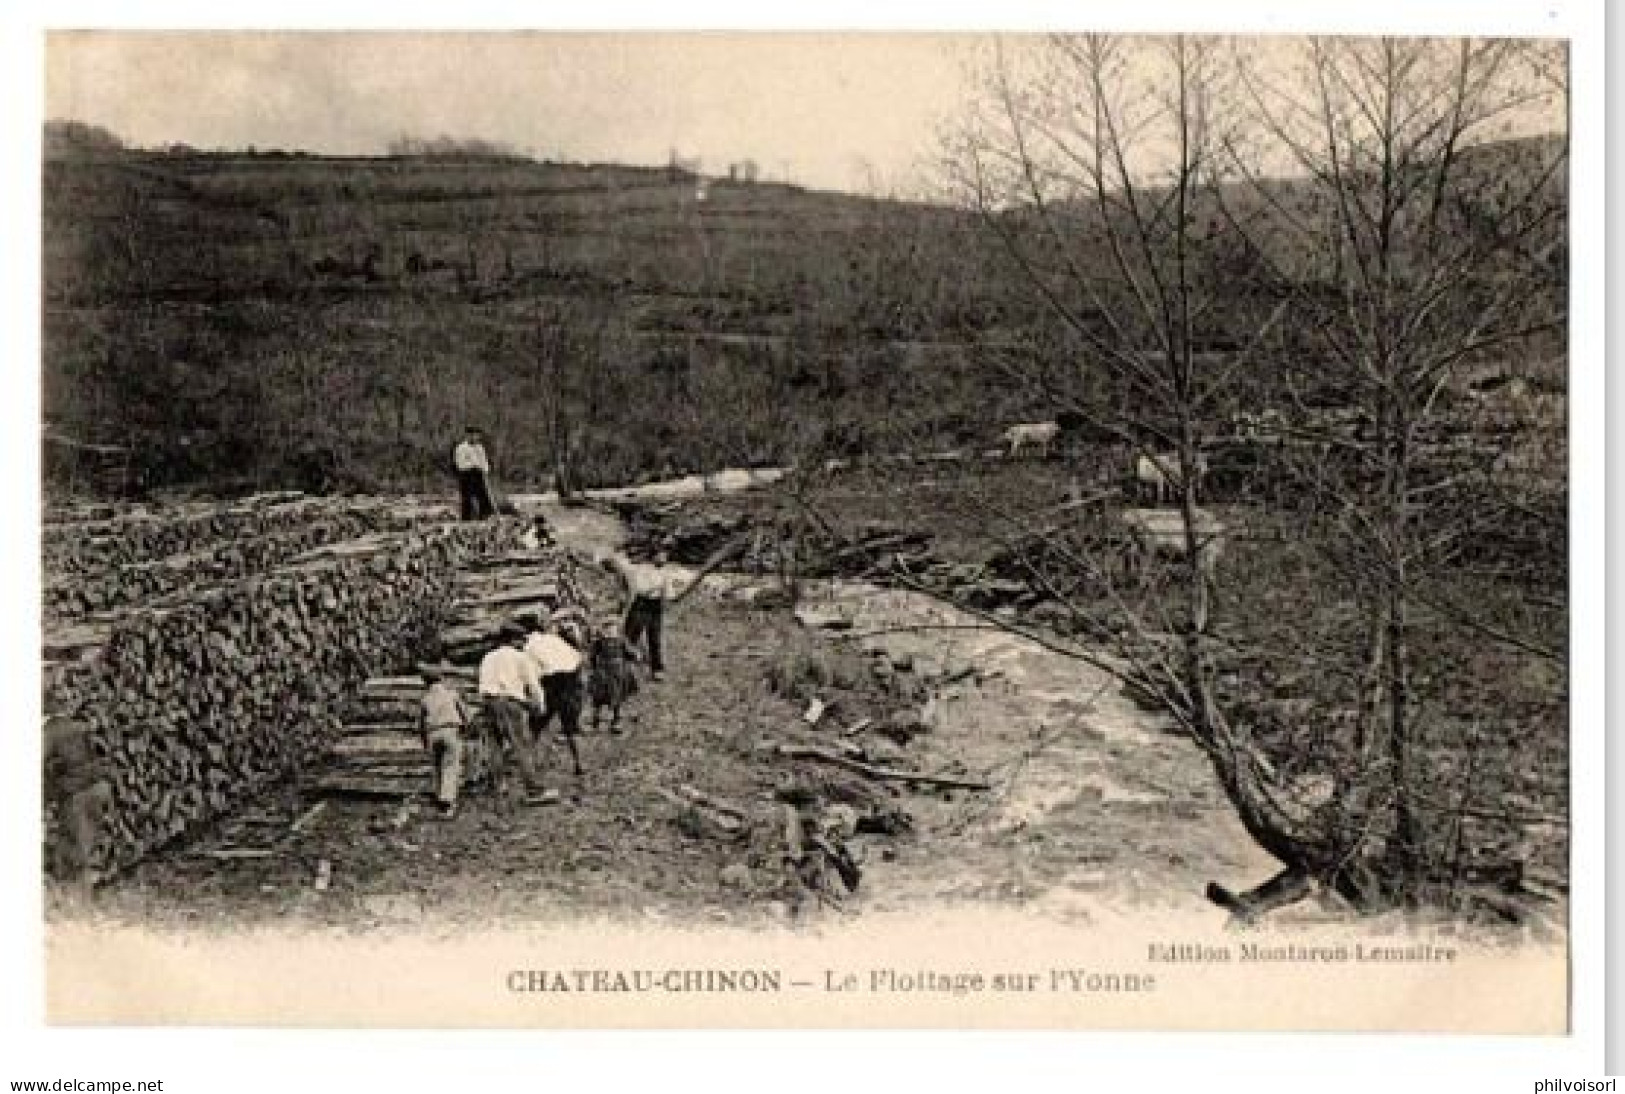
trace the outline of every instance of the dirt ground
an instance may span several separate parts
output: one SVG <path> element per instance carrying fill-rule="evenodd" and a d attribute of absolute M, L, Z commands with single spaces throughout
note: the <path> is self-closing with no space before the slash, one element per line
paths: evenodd
<path fill-rule="evenodd" d="M 451 932 L 586 916 L 699 925 L 759 925 L 990 903 L 1083 923 L 1153 906 L 1224 921 L 1201 894 L 1211 879 L 1241 889 L 1269 877 L 1277 866 L 1247 838 L 1200 752 L 1156 715 L 1131 704 L 1110 677 L 1022 638 L 987 628 L 928 597 L 845 582 L 810 584 L 797 611 L 755 606 L 750 579 L 717 577 L 667 615 L 668 673 L 631 700 L 622 737 L 590 732 L 579 740 L 587 778 L 577 786 L 556 741 L 546 760 L 548 782 L 563 792 L 557 804 L 525 806 L 473 788 L 454 820 L 440 820 L 425 799 L 407 812 L 394 800 L 332 799 L 302 832 L 289 828 L 315 801 L 291 787 L 268 796 L 139 865 L 90 897 L 51 891 L 51 914 L 168 928 L 238 930 L 247 925 L 365 931 L 390 923 L 433 924 Z M 837 796 L 853 790 L 910 820 L 907 831 L 856 835 L 849 843 L 864 872 L 858 889 L 837 901 L 808 901 L 784 867 L 777 835 L 786 787 Z M 881 766 L 986 780 L 989 790 L 933 790 L 918 784 L 870 780 L 828 765 L 765 753 L 763 740 L 838 747 L 851 725 L 916 707 L 921 731 L 904 745 L 856 736 Z M 560 540 L 586 558 L 619 542 L 622 526 L 604 510 L 548 508 Z M 742 809 L 748 823 L 730 832 L 672 795 L 685 786 Z M 814 663 L 830 710 L 815 727 L 803 720 L 808 694 L 782 685 Z M 1279 917 L 1297 922 L 1336 921 L 1350 912 L 1331 903 L 1309 903 Z M 1551 937 L 1562 928 L 1560 908 L 1517 929 L 1527 936 Z M 902 669 L 881 686 L 865 675 L 877 652 Z"/>

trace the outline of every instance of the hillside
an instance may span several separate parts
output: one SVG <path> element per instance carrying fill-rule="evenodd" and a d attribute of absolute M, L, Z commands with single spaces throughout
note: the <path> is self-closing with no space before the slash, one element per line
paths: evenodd
<path fill-rule="evenodd" d="M 486 429 L 504 488 L 550 485 L 562 461 L 580 486 L 615 484 L 737 464 L 787 462 L 812 449 L 833 456 L 987 443 L 1005 423 L 1052 416 L 1050 401 L 1009 382 L 989 358 L 994 345 L 1064 364 L 1088 360 L 1011 268 L 1001 244 L 969 212 L 769 184 L 699 180 L 663 169 L 518 161 L 156 154 L 100 149 L 47 160 L 44 181 L 44 416 L 73 468 L 98 444 L 125 451 L 118 477 L 227 492 L 276 487 L 441 488 L 450 443 L 466 423 Z M 1196 209 L 1211 302 L 1194 335 L 1221 351 L 1245 343 L 1274 307 L 1282 277 L 1309 289 L 1327 273 L 1308 236 L 1280 229 L 1282 217 L 1311 225 L 1324 218 L 1324 197 L 1303 179 L 1230 187 Z M 1541 179 L 1556 137 L 1468 149 L 1462 186 L 1446 207 L 1453 241 L 1513 230 L 1496 203 Z M 1109 280 L 1111 262 L 1097 217 L 1055 208 L 1071 252 L 1055 253 L 1032 211 L 1010 210 L 1005 225 L 1041 263 Z M 1535 319 L 1561 315 L 1566 282 L 1565 225 L 1558 219 L 1532 229 L 1520 250 L 1551 294 L 1529 304 Z M 1259 402 L 1271 378 L 1253 374 L 1237 405 Z M 1529 358 L 1561 359 L 1561 337 L 1529 346 Z M 1560 208 L 1567 177 L 1560 171 L 1547 181 Z"/>
<path fill-rule="evenodd" d="M 47 163 L 45 181 L 45 417 L 69 437 L 135 447 L 150 483 L 220 482 L 229 467 L 253 485 L 286 480 L 326 463 L 385 486 L 431 484 L 442 474 L 449 442 L 466 422 L 484 426 L 510 485 L 548 479 L 555 434 L 576 451 L 578 473 L 597 483 L 741 460 L 774 461 L 818 424 L 871 417 L 876 405 L 919 410 L 929 431 L 983 410 L 988 392 L 971 381 L 957 392 L 943 364 L 969 328 L 985 328 L 996 306 L 976 271 L 983 265 L 972 221 L 953 211 L 761 184 L 712 183 L 702 198 L 694 180 L 658 170 L 504 162 L 127 155 Z M 566 415 L 556 426 L 552 393 L 562 390 Z"/>

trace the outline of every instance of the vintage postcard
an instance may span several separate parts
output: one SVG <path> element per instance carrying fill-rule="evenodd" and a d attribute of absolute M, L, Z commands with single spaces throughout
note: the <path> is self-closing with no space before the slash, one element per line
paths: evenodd
<path fill-rule="evenodd" d="M 1567 1034 L 1571 1029 L 1571 428 L 1570 43 L 1566 37 L 1120 32 L 52 30 L 46 37 L 41 182 L 41 811 L 46 1016 L 52 1024 L 475 1027 L 872 1027 Z"/>

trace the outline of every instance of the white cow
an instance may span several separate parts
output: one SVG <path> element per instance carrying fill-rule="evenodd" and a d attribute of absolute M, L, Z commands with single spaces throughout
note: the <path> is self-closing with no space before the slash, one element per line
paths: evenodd
<path fill-rule="evenodd" d="M 1178 456 L 1175 452 L 1152 453 L 1141 452 L 1136 454 L 1134 473 L 1136 483 L 1143 491 L 1148 488 L 1160 506 L 1172 497 L 1176 488 L 1182 485 Z M 1208 471 L 1208 462 L 1205 454 L 1198 454 L 1196 461 L 1197 486 L 1200 486 Z"/>
<path fill-rule="evenodd" d="M 1060 426 L 1054 422 L 1022 424 L 1009 427 L 1001 436 L 1008 445 L 1008 454 L 1012 459 L 1028 448 L 1036 448 L 1042 456 L 1048 456 L 1051 446 L 1060 432 Z"/>
<path fill-rule="evenodd" d="M 1154 562 L 1161 560 L 1179 562 L 1186 558 L 1186 542 L 1181 516 L 1175 512 L 1157 509 L 1129 509 L 1122 512 L 1121 520 L 1128 533 L 1128 543 L 1124 558 L 1126 573 L 1144 580 Z M 1198 562 L 1203 575 L 1211 580 L 1223 555 L 1224 547 L 1224 526 L 1219 520 L 1203 510 L 1197 510 L 1195 516 Z"/>

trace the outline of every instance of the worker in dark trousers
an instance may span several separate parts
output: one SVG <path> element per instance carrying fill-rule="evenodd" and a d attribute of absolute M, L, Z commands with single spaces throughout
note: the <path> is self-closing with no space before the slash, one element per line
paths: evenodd
<path fill-rule="evenodd" d="M 490 472 L 489 460 L 483 442 L 483 434 L 476 428 L 470 426 L 454 450 L 453 461 L 459 484 L 461 516 L 463 520 L 485 519 L 494 515 L 497 509 L 491 492 L 489 480 Z"/>
<path fill-rule="evenodd" d="M 571 756 L 575 776 L 579 782 L 583 776 L 576 739 L 579 734 L 584 692 L 582 676 L 583 654 L 568 638 L 558 618 L 554 616 L 542 629 L 529 635 L 523 649 L 538 668 L 546 706 L 539 718 L 532 720 L 537 743 L 555 714 L 559 717 L 560 728 Z"/>

